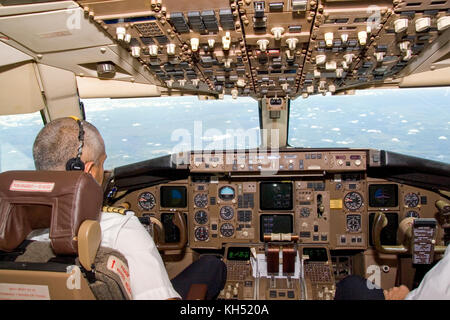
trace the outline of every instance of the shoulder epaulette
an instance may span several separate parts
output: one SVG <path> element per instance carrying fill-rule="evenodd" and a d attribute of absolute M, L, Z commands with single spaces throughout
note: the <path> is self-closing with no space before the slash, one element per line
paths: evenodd
<path fill-rule="evenodd" d="M 132 212 L 132 210 L 126 209 L 121 207 L 103 206 L 102 209 L 103 212 L 115 213 L 119 213 L 120 214 L 125 215 L 129 212 Z"/>

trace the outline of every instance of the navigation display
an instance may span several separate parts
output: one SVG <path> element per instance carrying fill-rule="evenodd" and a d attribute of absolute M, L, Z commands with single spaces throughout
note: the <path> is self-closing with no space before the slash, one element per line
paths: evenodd
<path fill-rule="evenodd" d="M 263 243 L 264 239 L 264 234 L 279 233 L 293 233 L 293 216 L 289 214 L 264 214 L 260 216 L 260 239 Z"/>
<path fill-rule="evenodd" d="M 292 210 L 293 206 L 292 195 L 292 183 L 286 182 L 281 183 L 279 182 L 261 182 L 260 185 L 260 208 L 263 210 Z"/>
<path fill-rule="evenodd" d="M 186 187 L 182 186 L 162 186 L 160 190 L 161 196 L 161 207 L 168 208 L 185 208 L 187 204 L 187 192 Z"/>
<path fill-rule="evenodd" d="M 373 184 L 369 186 L 369 207 L 396 207 L 398 204 L 398 186 L 395 184 Z"/>

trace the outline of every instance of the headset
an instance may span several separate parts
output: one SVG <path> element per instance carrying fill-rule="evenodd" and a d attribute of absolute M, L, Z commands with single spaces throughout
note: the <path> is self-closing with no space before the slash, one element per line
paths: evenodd
<path fill-rule="evenodd" d="M 79 127 L 79 132 L 78 139 L 80 143 L 78 150 L 77 156 L 74 158 L 69 159 L 66 164 L 66 170 L 69 171 L 84 171 L 85 165 L 81 158 L 82 153 L 82 149 L 84 145 L 84 131 L 81 120 L 77 117 L 71 116 L 71 118 L 75 120 L 77 123 Z"/>

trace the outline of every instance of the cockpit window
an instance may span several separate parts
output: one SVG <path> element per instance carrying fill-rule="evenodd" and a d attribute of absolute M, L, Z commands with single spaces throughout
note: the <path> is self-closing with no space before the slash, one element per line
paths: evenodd
<path fill-rule="evenodd" d="M 450 87 L 439 88 L 383 89 L 356 91 L 355 95 L 331 96 L 312 96 L 306 99 L 299 98 L 291 102 L 290 108 L 289 131 L 288 143 L 294 147 L 317 147 L 372 148 L 386 150 L 448 163 L 450 159 Z"/>
<path fill-rule="evenodd" d="M 182 97 L 145 98 L 127 99 L 83 99 L 87 119 L 97 127 L 104 138 L 108 157 L 104 167 L 109 169 L 123 165 L 182 151 L 193 150 L 216 150 L 254 148 L 258 147 L 260 142 L 258 105 L 257 101 L 251 98 L 243 98 L 233 99 L 227 96 L 222 100 L 200 100 L 194 96 Z"/>
<path fill-rule="evenodd" d="M 0 116 L 0 172 L 12 170 L 35 170 L 32 153 L 32 149 L 35 138 L 44 125 L 39 111 L 34 113 L 15 115 Z"/>

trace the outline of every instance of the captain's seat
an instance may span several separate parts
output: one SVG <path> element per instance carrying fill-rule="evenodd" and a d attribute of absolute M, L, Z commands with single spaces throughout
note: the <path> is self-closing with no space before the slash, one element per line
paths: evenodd
<path fill-rule="evenodd" d="M 101 232 L 99 222 L 102 203 L 102 189 L 90 175 L 83 172 L 73 171 L 8 171 L 0 174 L 0 299 L 131 299 L 131 292 L 128 268 L 126 260 L 119 252 L 106 248 L 100 248 Z M 26 239 L 31 233 L 44 228 L 49 228 L 49 241 L 31 241 Z"/>

